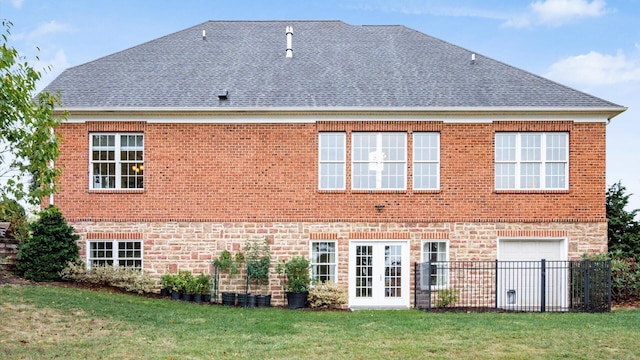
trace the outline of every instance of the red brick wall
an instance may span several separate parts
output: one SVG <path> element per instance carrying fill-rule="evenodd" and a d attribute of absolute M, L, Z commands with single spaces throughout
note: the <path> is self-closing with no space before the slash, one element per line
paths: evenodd
<path fill-rule="evenodd" d="M 605 220 L 605 123 L 543 122 L 495 122 L 491 124 L 452 124 L 437 122 L 320 122 L 316 124 L 201 124 L 111 123 L 63 124 L 59 130 L 63 137 L 62 154 L 56 164 L 64 167 L 55 201 L 68 220 L 108 220 L 259 221 L 429 221 L 580 222 Z M 317 191 L 317 131 L 346 131 L 349 139 L 350 131 L 441 131 L 441 187 L 440 191 L 416 192 L 411 190 L 411 171 L 409 167 L 407 191 L 385 192 Z M 570 140 L 569 190 L 552 192 L 495 192 L 494 187 L 493 143 L 495 131 L 568 131 Z M 145 190 L 134 193 L 88 191 L 89 131 L 145 131 Z M 380 212 L 375 209 L 376 204 L 386 205 Z M 351 167 L 347 161 L 347 175 Z"/>

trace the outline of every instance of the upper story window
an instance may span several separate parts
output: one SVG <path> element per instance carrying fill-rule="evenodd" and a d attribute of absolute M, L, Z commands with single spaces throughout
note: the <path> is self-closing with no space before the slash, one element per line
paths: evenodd
<path fill-rule="evenodd" d="M 327 132 L 319 134 L 319 189 L 326 190 L 345 190 L 346 154 L 346 138 L 345 133 L 333 133 Z"/>
<path fill-rule="evenodd" d="M 388 132 L 353 132 L 352 137 L 352 189 L 357 190 L 406 190 L 407 156 L 407 148 L 406 133 Z"/>
<path fill-rule="evenodd" d="M 564 132 L 542 133 L 508 133 L 495 133 L 495 188 L 499 190 L 504 189 L 568 189 L 568 133 Z"/>
<path fill-rule="evenodd" d="M 417 190 L 430 190 L 439 189 L 440 154 L 439 133 L 435 132 L 413 132 L 413 188 Z"/>
<path fill-rule="evenodd" d="M 95 133 L 90 136 L 91 143 L 90 148 L 91 153 L 90 158 L 90 185 L 91 189 L 142 189 L 144 176 L 144 140 L 142 134 L 108 133 Z"/>

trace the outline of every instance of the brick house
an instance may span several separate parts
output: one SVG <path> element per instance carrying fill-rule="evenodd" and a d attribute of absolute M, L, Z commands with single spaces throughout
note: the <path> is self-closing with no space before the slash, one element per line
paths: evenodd
<path fill-rule="evenodd" d="M 57 165 L 64 167 L 59 191 L 52 200 L 80 236 L 81 251 L 89 266 L 105 262 L 138 266 L 155 276 L 180 268 L 209 273 L 211 260 L 224 249 L 241 250 L 248 239 L 268 239 L 275 262 L 299 254 L 311 259 L 314 278 L 333 280 L 348 290 L 350 307 L 409 307 L 413 300 L 412 263 L 428 260 L 577 259 L 582 254 L 607 250 L 607 223 L 605 213 L 605 125 L 624 108 L 402 26 L 352 26 L 339 21 L 207 22 L 64 71 L 45 90 L 60 91 L 68 120 L 58 129 L 64 139 Z M 274 271 L 269 287 L 275 302 L 282 301 L 282 286 Z"/>

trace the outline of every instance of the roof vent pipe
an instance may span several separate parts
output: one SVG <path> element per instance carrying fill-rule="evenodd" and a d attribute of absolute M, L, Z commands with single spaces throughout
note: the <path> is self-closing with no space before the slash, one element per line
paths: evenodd
<path fill-rule="evenodd" d="M 206 40 L 206 30 L 203 30 L 202 33 L 202 39 L 205 40 Z"/>
<path fill-rule="evenodd" d="M 475 64 L 476 60 L 476 55 L 477 54 L 473 53 L 471 55 L 471 64 Z"/>
<path fill-rule="evenodd" d="M 293 30 L 292 26 L 287 26 L 286 29 L 287 46 L 286 51 L 286 58 L 293 58 L 292 41 Z"/>

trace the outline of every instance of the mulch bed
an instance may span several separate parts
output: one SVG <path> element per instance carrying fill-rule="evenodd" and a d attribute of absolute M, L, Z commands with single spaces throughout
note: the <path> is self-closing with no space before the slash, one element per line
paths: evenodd
<path fill-rule="evenodd" d="M 94 291 L 100 291 L 112 293 L 119 293 L 124 294 L 128 292 L 123 289 L 112 287 L 84 283 L 68 282 L 43 282 L 41 283 L 23 279 L 13 272 L 2 268 L 0 268 L 0 285 L 8 284 L 11 285 L 48 285 L 72 288 L 79 288 Z M 640 309 L 640 298 L 616 302 L 615 300 L 612 304 L 612 310 L 621 309 Z M 456 309 L 456 311 L 485 312 L 495 312 L 495 309 L 482 309 L 474 308 L 472 309 Z M 347 309 L 314 309 L 306 308 L 299 310 L 310 311 L 350 311 Z M 163 298 L 160 294 L 152 293 L 140 294 L 140 295 L 149 298 L 154 298 L 158 299 Z"/>

